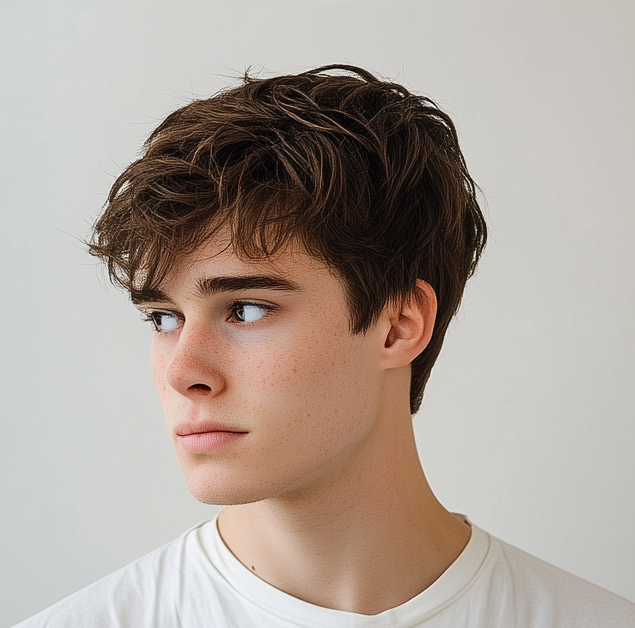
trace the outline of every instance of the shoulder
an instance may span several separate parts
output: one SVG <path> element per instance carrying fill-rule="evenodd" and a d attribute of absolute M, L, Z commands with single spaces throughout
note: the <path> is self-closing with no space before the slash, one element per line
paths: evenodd
<path fill-rule="evenodd" d="M 519 626 L 550 626 L 583 628 L 587 627 L 626 628 L 635 626 L 635 604 L 602 588 L 531 555 L 490 535 L 490 550 L 486 568 L 490 592 L 512 609 Z"/>
<path fill-rule="evenodd" d="M 137 628 L 141 626 L 152 626 L 157 628 L 178 625 L 178 599 L 183 571 L 181 567 L 185 561 L 195 571 L 198 563 L 203 562 L 197 536 L 205 522 L 190 529 L 173 541 L 140 558 L 100 580 L 65 598 L 34 616 L 18 624 L 13 628 L 67 628 L 71 626 L 89 625 L 93 628 Z"/>

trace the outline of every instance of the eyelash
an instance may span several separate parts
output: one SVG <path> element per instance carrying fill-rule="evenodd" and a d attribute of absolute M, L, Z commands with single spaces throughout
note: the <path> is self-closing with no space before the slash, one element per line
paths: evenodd
<path fill-rule="evenodd" d="M 145 310 L 141 312 L 143 322 L 151 323 L 153 330 L 158 333 L 166 333 L 165 330 L 160 329 L 157 321 L 157 317 L 161 315 L 173 316 L 178 319 L 183 318 L 177 314 L 177 313 L 165 310 Z"/>
<path fill-rule="evenodd" d="M 249 325 L 250 322 L 241 321 L 236 319 L 237 310 L 249 306 L 257 307 L 263 310 L 264 314 L 259 320 L 266 318 L 277 309 L 275 306 L 251 301 L 240 300 L 231 302 L 227 307 L 228 315 L 224 321 L 234 324 Z M 145 310 L 141 312 L 143 322 L 151 323 L 155 332 L 160 333 L 167 333 L 173 330 L 161 330 L 157 321 L 158 316 L 163 315 L 172 316 L 181 320 L 183 319 L 182 315 L 170 310 Z"/>
<path fill-rule="evenodd" d="M 248 301 L 234 301 L 228 308 L 230 315 L 225 320 L 230 323 L 230 318 L 234 318 L 237 310 L 246 306 L 253 306 L 262 309 L 264 313 L 260 320 L 267 318 L 270 314 L 276 310 L 276 307 L 272 305 Z M 236 320 L 232 323 L 239 324 L 249 324 L 248 322 Z"/>

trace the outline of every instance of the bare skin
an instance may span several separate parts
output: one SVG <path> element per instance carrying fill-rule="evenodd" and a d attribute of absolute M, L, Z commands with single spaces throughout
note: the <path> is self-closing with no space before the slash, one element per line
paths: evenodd
<path fill-rule="evenodd" d="M 223 539 L 238 559 L 266 582 L 296 597 L 320 606 L 370 615 L 376 614 L 404 603 L 431 585 L 453 563 L 470 539 L 469 527 L 442 507 L 432 493 L 416 460 L 402 449 L 398 449 L 365 473 L 363 462 L 337 480 L 311 490 L 308 494 L 286 495 L 250 504 L 227 507 L 220 515 L 219 526 Z"/>
<path fill-rule="evenodd" d="M 461 553 L 470 538 L 470 529 L 437 501 L 426 481 L 416 450 L 409 405 L 410 363 L 431 340 L 437 300 L 431 286 L 419 280 L 416 294 L 401 306 L 386 307 L 376 324 L 365 334 L 351 335 L 344 287 L 323 264 L 299 251 L 287 252 L 271 261 L 252 263 L 240 259 L 217 240 L 182 260 L 162 285 L 163 293 L 137 305 L 154 320 L 152 361 L 154 377 L 179 461 L 191 491 L 201 502 L 231 504 L 219 515 L 219 529 L 225 543 L 241 562 L 266 582 L 302 600 L 325 607 L 372 615 L 404 603 L 431 585 Z M 211 446 L 194 449 L 184 432 L 204 426 Z M 245 278 L 261 277 L 246 284 Z"/>

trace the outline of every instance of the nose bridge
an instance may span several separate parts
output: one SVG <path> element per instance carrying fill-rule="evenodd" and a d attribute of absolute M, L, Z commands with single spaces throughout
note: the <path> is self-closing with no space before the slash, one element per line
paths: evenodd
<path fill-rule="evenodd" d="M 193 323 L 186 321 L 181 329 L 176 346 L 167 367 L 166 378 L 169 385 L 182 394 L 186 395 L 194 391 L 218 392 L 222 387 L 222 377 L 219 371 L 217 362 L 214 358 L 214 343 L 213 332 L 206 325 Z"/>

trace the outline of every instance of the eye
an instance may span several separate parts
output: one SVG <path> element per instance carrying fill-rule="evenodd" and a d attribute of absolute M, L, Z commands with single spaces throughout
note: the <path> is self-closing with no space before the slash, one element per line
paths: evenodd
<path fill-rule="evenodd" d="M 228 322 L 239 323 L 249 323 L 258 321 L 268 315 L 274 308 L 271 306 L 261 304 L 245 302 L 234 302 L 230 308 L 230 315 L 227 319 Z"/>
<path fill-rule="evenodd" d="M 152 323 L 155 331 L 163 333 L 176 330 L 179 326 L 180 320 L 179 316 L 175 313 L 167 311 L 149 311 L 147 312 L 143 312 L 143 316 L 144 320 Z"/>

